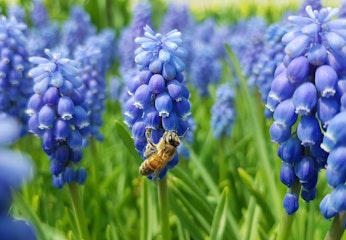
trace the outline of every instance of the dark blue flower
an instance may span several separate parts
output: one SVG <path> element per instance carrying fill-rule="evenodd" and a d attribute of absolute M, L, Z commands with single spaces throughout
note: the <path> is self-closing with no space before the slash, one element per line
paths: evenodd
<path fill-rule="evenodd" d="M 151 140 L 154 144 L 158 143 L 165 131 L 173 131 L 182 137 L 188 129 L 187 119 L 190 114 L 190 105 L 188 100 L 189 94 L 183 86 L 183 78 L 182 71 L 184 71 L 185 66 L 181 58 L 187 55 L 186 50 L 180 46 L 182 44 L 181 33 L 176 30 L 171 31 L 165 35 L 159 33 L 155 33 L 149 26 L 146 26 L 144 36 L 136 38 L 135 42 L 140 45 L 135 52 L 135 60 L 141 71 L 137 76 L 131 78 L 127 85 L 128 99 L 123 106 L 123 111 L 125 122 L 131 129 L 136 149 L 143 158 L 147 144 L 146 135 L 146 131 L 149 131 Z M 156 177 L 161 178 L 165 175 L 167 168 L 173 168 L 178 162 L 178 156 L 171 159 L 164 168 L 161 173 L 152 174 L 148 176 L 149 180 Z"/>
<path fill-rule="evenodd" d="M 84 97 L 80 92 L 83 83 L 78 77 L 79 70 L 76 61 L 66 58 L 61 57 L 61 53 L 53 53 L 46 49 L 47 58 L 37 57 L 30 58 L 30 62 L 37 65 L 30 70 L 29 74 L 34 80 L 35 84 L 32 88 L 36 89 L 36 93 L 32 97 L 28 104 L 28 113 L 30 113 L 29 125 L 30 131 L 36 135 L 41 137 L 43 141 L 42 145 L 43 149 L 52 161 L 50 167 L 53 174 L 53 185 L 58 188 L 61 188 L 65 182 L 70 183 L 77 180 L 76 175 L 71 174 L 75 164 L 78 164 L 81 159 L 81 154 L 80 150 L 85 146 L 85 141 L 89 137 L 90 129 L 90 123 L 88 114 L 89 110 L 88 106 L 84 103 Z"/>
<path fill-rule="evenodd" d="M 27 115 L 25 113 L 27 101 L 33 93 L 32 88 L 32 80 L 26 76 L 30 66 L 28 60 L 27 39 L 25 36 L 26 26 L 23 22 L 19 22 L 14 18 L 7 18 L 3 16 L 0 16 L 0 94 L 0 112 L 4 112 L 17 118 L 22 124 L 22 134 L 26 133 L 26 127 L 28 119 Z"/>
<path fill-rule="evenodd" d="M 216 101 L 212 107 L 211 112 L 212 115 L 211 120 L 211 127 L 213 131 L 215 138 L 219 138 L 223 136 L 229 137 L 231 135 L 233 126 L 235 121 L 236 115 L 234 107 L 234 102 L 235 94 L 233 90 L 230 85 L 226 83 L 221 85 L 217 88 L 216 97 Z"/>

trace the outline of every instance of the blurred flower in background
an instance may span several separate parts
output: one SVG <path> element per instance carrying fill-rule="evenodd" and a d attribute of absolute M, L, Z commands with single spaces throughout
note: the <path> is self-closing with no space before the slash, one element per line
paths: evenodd
<path fill-rule="evenodd" d="M 1 131 L 0 136 L 0 239 L 9 240 L 33 240 L 37 239 L 34 228 L 30 224 L 29 222 L 24 219 L 18 219 L 12 216 L 10 212 L 10 208 L 12 203 L 12 191 L 18 191 L 22 185 L 33 177 L 33 166 L 29 157 L 20 152 L 12 150 L 8 147 L 11 144 L 20 137 L 20 132 L 21 126 L 17 119 L 5 113 L 0 113 L 0 127 Z"/>

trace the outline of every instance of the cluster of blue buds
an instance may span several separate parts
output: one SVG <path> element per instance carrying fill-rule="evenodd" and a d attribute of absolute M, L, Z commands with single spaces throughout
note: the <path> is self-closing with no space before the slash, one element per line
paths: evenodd
<path fill-rule="evenodd" d="M 123 108 L 123 113 L 126 124 L 131 128 L 135 146 L 136 149 L 142 157 L 146 148 L 147 142 L 145 134 L 148 128 L 150 131 L 150 136 L 153 143 L 157 143 L 160 139 L 165 131 L 175 131 L 179 136 L 183 136 L 187 131 L 189 127 L 188 122 L 188 117 L 190 113 L 189 91 L 185 85 L 183 72 L 185 68 L 184 62 L 182 60 L 187 54 L 186 50 L 180 46 L 182 44 L 181 33 L 175 29 L 164 35 L 154 32 L 149 26 L 146 26 L 144 36 L 136 38 L 135 42 L 140 45 L 135 52 L 135 60 L 141 72 L 128 82 L 127 87 L 129 97 Z M 177 153 L 157 178 L 159 179 L 165 176 L 167 169 L 175 166 L 179 162 Z M 154 177 L 150 174 L 149 178 Z"/>
<path fill-rule="evenodd" d="M 78 45 L 84 44 L 87 38 L 95 34 L 96 30 L 95 26 L 92 24 L 90 16 L 81 6 L 76 5 L 71 8 L 70 13 L 70 19 L 66 21 L 63 25 L 62 32 L 62 37 L 61 41 L 62 47 L 65 47 L 69 55 L 72 56 L 74 51 Z"/>
<path fill-rule="evenodd" d="M 17 21 L 14 17 L 10 18 L 6 18 L 5 16 L 0 16 L 0 112 L 4 112 L 17 118 L 22 122 L 23 129 L 23 133 L 27 132 L 25 128 L 28 119 L 25 113 L 26 103 L 32 92 L 32 80 L 26 75 L 30 64 L 27 59 L 28 58 L 27 47 L 27 40 L 24 34 L 27 26 L 23 23 Z"/>
<path fill-rule="evenodd" d="M 51 20 L 50 21 L 48 13 L 42 1 L 43 0 L 34 0 L 32 4 L 33 4 L 30 16 L 31 16 L 32 27 L 28 29 L 28 50 L 30 56 L 44 56 L 44 49 L 51 49 L 55 47 L 60 41 L 61 36 L 60 35 L 60 31 L 58 23 Z"/>
<path fill-rule="evenodd" d="M 288 25 L 283 22 L 279 22 L 281 23 L 276 23 L 269 26 L 266 31 L 264 37 L 265 40 L 263 50 L 259 57 L 258 61 L 253 68 L 253 72 L 249 81 L 255 83 L 260 93 L 262 102 L 266 104 L 268 94 L 270 90 L 276 67 L 281 63 L 285 55 L 284 52 L 284 45 L 281 41 L 282 36 L 287 33 L 288 29 Z M 265 108 L 265 115 L 267 118 L 272 117 L 272 113 Z"/>
<path fill-rule="evenodd" d="M 286 55 L 282 63 L 276 68 L 268 97 L 266 106 L 273 114 L 274 121 L 270 128 L 271 140 L 279 144 L 278 154 L 283 161 L 281 169 L 281 180 L 288 188 L 300 183 L 302 187 L 301 196 L 307 202 L 314 199 L 316 195 L 316 186 L 319 170 L 326 166 L 329 151 L 327 147 L 321 148 L 324 133 L 333 119 L 340 110 L 343 94 L 346 90 L 345 85 L 346 81 L 342 79 L 346 65 L 345 44 L 346 37 L 343 31 L 346 25 L 346 21 L 342 19 L 331 20 L 338 13 L 337 9 L 323 8 L 319 11 L 307 6 L 306 10 L 307 16 L 291 16 L 287 19 L 296 26 L 283 36 L 282 40 L 285 45 L 285 51 Z M 283 204 L 288 214 L 293 214 L 298 208 L 298 194 L 288 191 Z"/>
<path fill-rule="evenodd" d="M 209 92 L 209 86 L 213 84 L 217 84 L 221 78 L 221 63 L 217 57 L 217 46 L 213 44 L 212 40 L 214 35 L 216 31 L 216 25 L 213 19 L 209 18 L 204 21 L 196 26 L 196 32 L 194 37 L 194 41 L 191 48 L 190 81 L 193 86 L 197 89 L 199 96 L 204 97 L 208 97 L 210 93 Z"/>
<path fill-rule="evenodd" d="M 243 75 L 248 78 L 248 85 L 252 88 L 254 87 L 255 83 L 253 75 L 254 73 L 254 69 L 259 60 L 259 58 L 263 50 L 264 46 L 264 34 L 266 31 L 266 23 L 263 17 L 254 17 L 240 21 L 232 27 L 231 31 L 232 37 L 229 42 L 230 45 L 234 53 L 237 57 L 241 66 Z M 245 39 L 244 36 L 248 36 Z"/>
<path fill-rule="evenodd" d="M 235 94 L 232 88 L 228 82 L 219 86 L 218 87 L 216 93 L 216 101 L 211 110 L 212 114 L 211 121 L 211 127 L 214 133 L 214 138 L 218 139 L 223 136 L 229 137 L 231 134 L 236 115 L 234 107 L 234 102 Z"/>
<path fill-rule="evenodd" d="M 34 80 L 33 90 L 35 92 L 28 101 L 27 112 L 30 116 L 28 123 L 30 131 L 42 139 L 42 145 L 43 149 L 50 159 L 50 168 L 53 175 L 53 185 L 58 188 L 62 188 L 65 183 L 70 183 L 75 181 L 80 184 L 84 184 L 86 177 L 86 170 L 82 167 L 75 169 L 73 165 L 78 164 L 82 158 L 82 149 L 86 144 L 86 140 L 90 134 L 90 126 L 88 114 L 89 110 L 87 105 L 84 101 L 85 97 L 79 90 L 83 83 L 78 76 L 78 62 L 63 57 L 58 53 L 51 53 L 47 48 L 46 51 L 48 58 L 38 57 L 29 57 L 30 62 L 38 65 L 30 70 L 29 74 Z"/>
<path fill-rule="evenodd" d="M 35 240 L 37 239 L 35 231 L 28 221 L 24 219 L 17 219 L 10 215 L 10 209 L 12 202 L 12 195 L 11 191 L 15 190 L 19 190 L 24 181 L 27 181 L 31 179 L 33 174 L 33 167 L 29 158 L 24 154 L 9 149 L 7 146 L 13 143 L 20 135 L 20 123 L 13 117 L 4 113 L 0 113 L 0 127 L 1 131 L 0 138 L 0 239 L 9 240 L 15 239 L 18 240 Z"/>
<path fill-rule="evenodd" d="M 74 53 L 75 59 L 79 64 L 79 77 L 83 82 L 82 86 L 78 90 L 85 95 L 85 102 L 88 106 L 91 132 L 91 136 L 100 141 L 104 138 L 100 132 L 100 127 L 103 125 L 102 114 L 105 109 L 106 91 L 106 74 L 108 69 L 111 64 L 111 61 L 113 57 L 111 53 L 112 46 L 115 40 L 114 32 L 104 30 L 104 31 L 87 39 L 84 45 L 77 47 Z"/>
<path fill-rule="evenodd" d="M 346 94 L 344 93 L 341 98 L 341 112 L 336 115 L 330 122 L 324 136 L 321 146 L 325 151 L 329 153 L 327 161 L 326 174 L 327 181 L 329 186 L 333 188 L 333 191 L 325 196 L 322 200 L 320 204 L 320 209 L 324 217 L 327 219 L 331 218 L 344 211 L 346 211 L 346 184 L 345 186 L 346 178 L 346 133 L 345 129 L 346 123 L 346 113 L 345 111 L 346 101 L 342 99 L 346 99 Z M 346 19 L 344 22 L 346 23 Z"/>

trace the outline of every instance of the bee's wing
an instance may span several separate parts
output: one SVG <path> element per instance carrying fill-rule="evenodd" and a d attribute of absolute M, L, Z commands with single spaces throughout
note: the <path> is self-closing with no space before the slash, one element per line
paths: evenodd
<path fill-rule="evenodd" d="M 165 169 L 166 165 L 164 165 L 159 168 L 157 168 L 153 174 L 152 181 L 153 179 L 153 181 L 157 179 L 164 169 Z"/>

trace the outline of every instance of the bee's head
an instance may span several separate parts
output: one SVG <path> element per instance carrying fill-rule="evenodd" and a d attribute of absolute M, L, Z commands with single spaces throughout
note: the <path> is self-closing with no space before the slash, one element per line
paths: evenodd
<path fill-rule="evenodd" d="M 180 145 L 180 139 L 176 132 L 172 131 L 166 131 L 163 136 L 163 139 L 164 137 L 166 143 L 168 143 L 173 146 L 176 147 Z"/>

